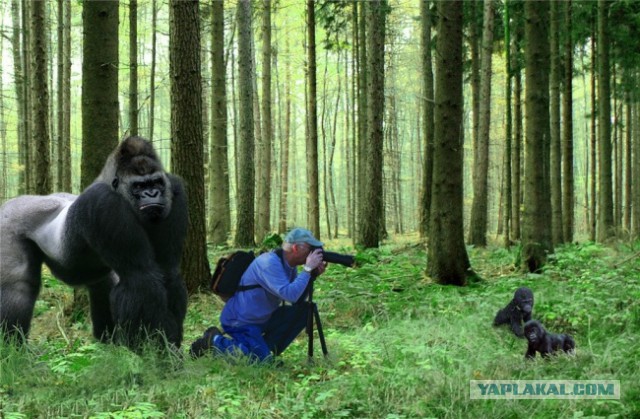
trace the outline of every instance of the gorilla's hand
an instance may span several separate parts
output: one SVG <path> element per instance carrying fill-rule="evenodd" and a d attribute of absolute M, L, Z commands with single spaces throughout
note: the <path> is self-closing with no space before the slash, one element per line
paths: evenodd
<path fill-rule="evenodd" d="M 164 333 L 168 342 L 179 343 L 182 337 L 181 327 L 182 321 L 179 321 L 169 307 L 168 295 L 166 289 L 160 280 L 151 280 L 147 277 L 145 283 L 129 283 L 121 282 L 112 289 L 111 296 L 111 302 L 114 319 L 120 330 L 116 332 L 116 340 L 126 344 L 131 347 L 136 347 L 148 337 L 153 336 L 159 332 Z"/>

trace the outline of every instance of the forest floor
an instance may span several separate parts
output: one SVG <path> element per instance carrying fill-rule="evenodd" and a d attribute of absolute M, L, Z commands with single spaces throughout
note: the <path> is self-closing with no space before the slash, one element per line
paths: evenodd
<path fill-rule="evenodd" d="M 249 365 L 243 358 L 209 357 L 192 360 L 188 357 L 160 355 L 150 350 L 138 355 L 120 346 L 98 344 L 91 338 L 89 321 L 70 322 L 64 313 L 73 298 L 71 290 L 46 274 L 28 346 L 21 348 L 0 343 L 0 418 L 152 418 L 156 417 L 179 418 L 237 417 L 242 418 L 314 418 L 355 417 L 378 418 L 452 418 L 485 417 L 491 418 L 640 417 L 640 256 L 640 242 L 605 246 L 589 243 L 559 247 L 543 274 L 524 274 L 514 269 L 518 249 L 468 249 L 473 268 L 485 281 L 463 288 L 437 285 L 425 276 L 426 256 L 422 246 L 403 240 L 358 255 L 359 260 L 367 262 L 355 270 L 332 265 L 316 284 L 315 297 L 323 323 L 329 354 L 324 358 L 316 338 L 314 362 L 307 361 L 307 337 L 303 333 L 281 357 L 282 365 Z M 470 399 L 470 380 L 620 380 L 620 399 L 535 400 L 517 399 L 479 400 Z M 525 360 L 526 340 L 516 338 L 507 327 L 492 327 L 495 311 L 507 304 L 519 286 L 531 287 L 535 295 L 534 318 L 540 319 L 551 332 L 572 334 L 577 344 L 576 355 L 562 355 L 546 359 Z M 182 352 L 209 326 L 216 325 L 222 304 L 214 295 L 203 293 L 190 298 Z M 350 252 L 337 242 L 331 251 Z"/>

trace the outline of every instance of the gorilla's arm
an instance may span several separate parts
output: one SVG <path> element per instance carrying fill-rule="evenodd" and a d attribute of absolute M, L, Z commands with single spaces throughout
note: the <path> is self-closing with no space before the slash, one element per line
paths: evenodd
<path fill-rule="evenodd" d="M 165 275 L 164 283 L 166 288 L 167 295 L 170 296 L 168 303 L 168 309 L 175 317 L 181 326 L 187 312 L 187 291 L 180 272 L 180 264 L 183 247 L 184 238 L 187 232 L 188 220 L 188 210 L 183 183 L 179 177 L 167 174 L 172 185 L 173 199 L 172 210 L 168 217 L 161 223 L 163 228 L 150 229 L 148 233 L 156 255 L 156 259 L 160 265 Z M 182 326 L 175 338 L 180 342 L 182 338 Z"/>
<path fill-rule="evenodd" d="M 520 313 L 516 310 L 513 310 L 510 317 L 510 321 L 511 329 L 516 336 L 519 337 L 524 337 L 524 334 L 521 322 L 521 317 Z"/>
<path fill-rule="evenodd" d="M 173 193 L 173 205 L 172 210 L 166 222 L 170 229 L 169 233 L 170 239 L 166 238 L 158 238 L 152 241 L 156 244 L 156 252 L 161 262 L 165 264 L 165 269 L 168 274 L 166 282 L 167 293 L 171 296 L 169 303 L 169 310 L 176 316 L 181 326 L 186 315 L 188 295 L 186 287 L 180 272 L 180 265 L 183 248 L 184 239 L 187 233 L 188 223 L 188 207 L 186 197 L 182 180 L 178 177 L 173 175 L 167 174 L 172 185 Z M 159 247 L 165 252 L 161 253 Z M 180 333 L 182 333 L 182 327 L 180 327 Z M 182 335 L 179 336 L 181 341 Z"/>
<path fill-rule="evenodd" d="M 530 359 L 535 358 L 536 352 L 536 346 L 532 343 L 528 343 L 528 345 L 527 350 L 524 357 Z"/>
<path fill-rule="evenodd" d="M 89 187 L 76 201 L 69 210 L 69 219 L 72 220 L 67 231 L 69 251 L 78 250 L 87 245 L 117 274 L 119 281 L 111 293 L 110 302 L 114 323 L 123 329 L 126 342 L 130 346 L 135 344 L 139 334 L 159 330 L 165 331 L 169 341 L 179 345 L 181 340 L 183 315 L 170 309 L 168 301 L 168 288 L 176 288 L 175 282 L 182 282 L 181 278 L 177 275 L 179 256 L 174 256 L 172 246 L 181 246 L 184 235 L 182 229 L 176 231 L 170 222 L 180 218 L 178 213 L 184 210 L 177 201 L 177 207 L 172 207 L 172 214 L 176 212 L 176 217 L 170 217 L 157 223 L 149 224 L 147 230 L 125 199 L 107 184 L 98 182 Z M 165 246 L 171 248 L 160 254 L 155 252 Z M 162 263 L 170 266 L 163 267 L 157 261 L 163 260 L 163 256 L 167 259 Z M 179 300 L 186 306 L 186 299 L 179 295 Z M 147 232 L 153 231 L 152 238 Z"/>

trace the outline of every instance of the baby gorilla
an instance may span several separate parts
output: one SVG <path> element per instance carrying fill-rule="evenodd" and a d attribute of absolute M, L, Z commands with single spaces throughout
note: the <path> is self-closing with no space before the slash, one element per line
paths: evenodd
<path fill-rule="evenodd" d="M 562 350 L 567 353 L 573 353 L 575 347 L 575 343 L 572 337 L 566 334 L 558 334 L 548 333 L 540 322 L 536 320 L 530 320 L 525 324 L 524 329 L 525 336 L 528 341 L 528 347 L 524 358 L 535 358 L 536 352 L 540 352 L 542 357 L 547 357 L 557 351 Z"/>
<path fill-rule="evenodd" d="M 516 336 L 520 337 L 524 337 L 521 324 L 530 320 L 534 303 L 533 291 L 526 287 L 521 287 L 516 290 L 513 298 L 506 307 L 498 311 L 494 320 L 494 326 L 498 326 L 504 324 L 510 324 L 511 329 Z"/>

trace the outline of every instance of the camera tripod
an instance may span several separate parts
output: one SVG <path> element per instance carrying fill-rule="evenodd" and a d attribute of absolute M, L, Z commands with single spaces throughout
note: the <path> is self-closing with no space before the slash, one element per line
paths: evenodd
<path fill-rule="evenodd" d="M 314 350 L 314 335 L 313 337 L 314 321 L 315 321 L 323 354 L 326 357 L 328 353 L 323 331 L 322 324 L 317 305 L 313 300 L 314 283 L 316 278 L 313 274 L 308 286 L 308 298 L 307 302 L 308 306 L 308 313 L 306 330 L 308 337 L 308 357 L 310 360 L 313 356 Z"/>

